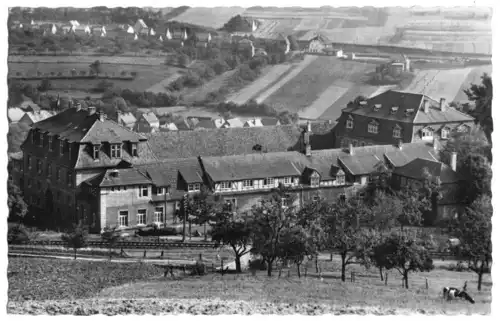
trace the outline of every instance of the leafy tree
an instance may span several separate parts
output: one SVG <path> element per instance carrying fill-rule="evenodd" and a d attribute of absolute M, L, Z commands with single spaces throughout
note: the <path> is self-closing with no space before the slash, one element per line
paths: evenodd
<path fill-rule="evenodd" d="M 100 61 L 98 59 L 91 64 L 90 63 L 89 67 L 92 73 L 96 74 L 97 78 L 101 72 L 102 74 L 102 66 Z"/>
<path fill-rule="evenodd" d="M 212 227 L 212 239 L 216 244 L 218 246 L 223 245 L 227 245 L 231 247 L 235 254 L 236 273 L 241 273 L 241 257 L 250 252 L 251 248 L 252 232 L 251 225 L 248 217 L 244 216 L 236 220 L 231 219 L 225 220 L 226 219 L 218 220 Z"/>
<path fill-rule="evenodd" d="M 8 200 L 9 214 L 8 216 L 9 220 L 13 220 L 20 221 L 24 218 L 28 211 L 28 207 L 23 198 L 22 193 L 19 187 L 15 183 L 8 179 Z"/>
<path fill-rule="evenodd" d="M 270 198 L 262 200 L 259 205 L 254 206 L 251 210 L 251 216 L 254 217 L 252 227 L 253 231 L 252 252 L 260 254 L 267 265 L 267 272 L 268 276 L 272 276 L 272 265 L 280 256 L 282 252 L 282 239 L 290 226 L 295 222 L 295 208 L 292 206 L 284 206 L 283 202 L 290 201 L 293 203 L 293 197 L 287 195 L 288 190 L 280 185 L 280 188 L 274 190 Z"/>
<path fill-rule="evenodd" d="M 472 204 L 477 199 L 483 195 L 491 196 L 491 188 L 492 174 L 493 176 L 491 165 L 486 157 L 475 153 L 471 153 L 465 157 L 465 159 L 461 160 L 459 170 L 467 179 L 467 183 L 463 194 L 467 204 Z"/>
<path fill-rule="evenodd" d="M 101 239 L 108 244 L 109 251 L 109 255 L 110 261 L 112 258 L 112 248 L 119 242 L 120 236 L 117 232 L 119 228 L 115 227 L 117 226 L 113 227 L 106 226 L 101 234 Z"/>
<path fill-rule="evenodd" d="M 460 242 L 457 255 L 467 260 L 469 269 L 478 274 L 478 290 L 481 291 L 483 274 L 487 272 L 490 267 L 492 260 L 492 238 L 491 240 L 493 207 L 491 201 L 491 197 L 487 195 L 482 195 L 473 202 L 460 217 L 455 227 L 456 235 Z"/>
<path fill-rule="evenodd" d="M 313 236 L 304 228 L 298 225 L 285 229 L 280 241 L 279 248 L 279 257 L 285 260 L 292 260 L 296 264 L 299 277 L 300 277 L 300 266 L 303 262 L 305 258 L 311 258 L 317 254 L 317 250 L 316 243 Z"/>
<path fill-rule="evenodd" d="M 476 104 L 470 112 L 471 115 L 475 117 L 477 122 L 480 124 L 483 129 L 490 144 L 492 143 L 493 120 L 491 106 L 492 108 L 492 95 L 493 97 L 492 79 L 490 75 L 484 73 L 481 79 L 481 84 L 471 84 L 470 88 L 464 91 L 470 100 Z"/>
<path fill-rule="evenodd" d="M 386 269 L 396 269 L 403 277 L 405 289 L 409 288 L 408 280 L 410 272 L 421 272 L 430 271 L 434 268 L 432 259 L 427 248 L 428 245 L 424 242 L 413 237 L 410 237 L 404 233 L 397 234 L 393 233 L 375 247 L 374 254 L 379 264 L 384 264 Z"/>
<path fill-rule="evenodd" d="M 206 231 L 207 223 L 216 219 L 216 213 L 218 209 L 211 196 L 210 192 L 207 188 L 203 186 L 200 191 L 200 192 L 194 195 L 190 198 L 188 200 L 189 222 L 204 226 L 204 235 L 206 241 L 207 235 Z M 221 215 L 224 214 L 222 211 Z"/>
<path fill-rule="evenodd" d="M 178 57 L 178 58 L 177 62 L 179 66 L 187 67 L 187 66 L 189 63 L 189 56 L 188 56 L 185 54 L 180 54 Z"/>
<path fill-rule="evenodd" d="M 444 159 L 452 152 L 457 152 L 457 169 L 459 169 L 461 164 L 461 160 L 465 159 L 470 154 L 479 154 L 486 157 L 490 162 L 492 161 L 491 146 L 483 130 L 475 126 L 470 132 L 453 132 L 450 138 L 439 155 Z"/>
<path fill-rule="evenodd" d="M 77 250 L 86 246 L 88 239 L 88 231 L 87 227 L 80 222 L 79 224 L 74 224 L 72 230 L 66 233 L 61 236 L 61 240 L 66 243 L 66 247 L 74 249 L 74 259 L 78 258 L 77 257 Z"/>
<path fill-rule="evenodd" d="M 361 239 L 361 228 L 360 221 L 364 221 L 368 218 L 369 212 L 364 202 L 353 197 L 346 201 L 340 200 L 330 206 L 327 210 L 324 225 L 324 229 L 328 236 L 328 243 L 331 248 L 338 250 L 341 257 L 341 280 L 345 282 L 346 267 L 352 264 L 356 264 L 356 256 L 355 252 Z"/>
<path fill-rule="evenodd" d="M 355 251 L 357 261 L 367 269 L 373 266 L 377 267 L 379 269 L 380 277 L 382 281 L 384 280 L 383 273 L 383 269 L 388 265 L 386 257 L 382 251 L 382 245 L 384 240 L 384 236 L 383 232 L 379 229 L 370 229 L 368 230 L 363 230 L 360 236 L 358 246 Z"/>

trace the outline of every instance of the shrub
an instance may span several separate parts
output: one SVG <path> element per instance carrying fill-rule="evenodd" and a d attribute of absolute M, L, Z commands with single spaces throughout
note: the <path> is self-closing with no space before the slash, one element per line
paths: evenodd
<path fill-rule="evenodd" d="M 249 269 L 251 270 L 255 270 L 266 271 L 267 269 L 267 263 L 264 261 L 260 259 L 254 259 L 249 262 Z"/>
<path fill-rule="evenodd" d="M 8 243 L 11 244 L 21 244 L 26 243 L 30 241 L 30 237 L 29 233 L 24 226 L 20 225 L 16 225 L 8 228 Z"/>

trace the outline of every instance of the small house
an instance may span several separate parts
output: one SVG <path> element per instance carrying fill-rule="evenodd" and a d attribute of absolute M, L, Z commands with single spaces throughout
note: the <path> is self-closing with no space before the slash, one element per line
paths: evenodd
<path fill-rule="evenodd" d="M 228 124 L 228 127 L 231 128 L 240 128 L 244 126 L 244 124 L 242 120 L 238 118 L 231 118 L 233 119 L 228 119 L 226 120 L 226 124 Z"/>
<path fill-rule="evenodd" d="M 146 133 L 150 133 L 155 132 L 159 129 L 160 123 L 159 125 L 159 120 L 156 115 L 152 112 L 147 112 L 149 113 L 145 113 L 141 114 L 141 115 L 136 123 L 136 130 L 137 132 Z"/>
<path fill-rule="evenodd" d="M 134 26 L 134 31 L 137 33 L 144 29 L 146 30 L 150 29 L 148 27 L 143 20 L 144 19 L 138 19 L 135 25 Z"/>
<path fill-rule="evenodd" d="M 262 127 L 263 125 L 260 118 L 255 118 L 253 119 L 248 120 L 244 123 L 243 127 Z"/>
<path fill-rule="evenodd" d="M 119 124 L 130 129 L 131 130 L 133 130 L 137 121 L 136 117 L 132 114 L 134 113 L 128 112 L 126 113 L 119 110 L 118 112 L 117 110 L 117 115 L 116 119 Z"/>

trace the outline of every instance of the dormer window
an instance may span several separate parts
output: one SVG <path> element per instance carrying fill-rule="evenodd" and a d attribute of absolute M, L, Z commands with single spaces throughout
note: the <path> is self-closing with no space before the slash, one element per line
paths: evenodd
<path fill-rule="evenodd" d="M 59 148 L 60 155 L 63 155 L 64 153 L 64 140 L 61 139 L 60 141 Z"/>
<path fill-rule="evenodd" d="M 164 195 L 166 190 L 164 187 L 156 187 L 156 195 Z"/>
<path fill-rule="evenodd" d="M 391 114 L 396 114 L 399 108 L 400 107 L 395 106 L 391 108 Z"/>
<path fill-rule="evenodd" d="M 458 126 L 456 130 L 457 132 L 462 133 L 468 133 L 470 129 L 468 128 L 470 127 L 464 124 L 463 124 L 459 126 Z"/>
<path fill-rule="evenodd" d="M 111 153 L 111 158 L 121 158 L 121 151 L 122 147 L 121 144 L 111 144 L 110 148 L 111 150 L 110 155 Z"/>
<path fill-rule="evenodd" d="M 350 116 L 349 116 L 346 122 L 346 129 L 352 129 L 353 127 L 354 122 L 352 117 Z"/>
<path fill-rule="evenodd" d="M 336 181 L 338 185 L 344 185 L 345 183 L 345 174 L 343 172 L 339 172 L 336 177 Z"/>
<path fill-rule="evenodd" d="M 433 132 L 431 128 L 427 127 L 426 127 L 421 130 L 422 135 L 422 139 L 426 140 L 434 138 L 433 137 Z"/>
<path fill-rule="evenodd" d="M 131 143 L 131 156 L 136 157 L 138 156 L 137 143 Z"/>
<path fill-rule="evenodd" d="M 379 125 L 377 121 L 373 120 L 368 124 L 368 131 L 369 133 L 378 134 L 378 129 Z"/>
<path fill-rule="evenodd" d="M 53 137 L 49 135 L 48 138 L 48 150 L 51 151 L 52 151 L 52 147 Z"/>
<path fill-rule="evenodd" d="M 441 129 L 441 138 L 444 139 L 448 139 L 449 137 L 450 129 L 447 127 L 445 127 Z"/>
<path fill-rule="evenodd" d="M 405 114 L 407 116 L 409 116 L 413 114 L 414 113 L 414 109 L 406 109 Z"/>
<path fill-rule="evenodd" d="M 373 110 L 375 111 L 379 111 L 381 109 L 382 105 L 380 104 L 375 104 Z"/>
<path fill-rule="evenodd" d="M 93 144 L 93 159 L 95 160 L 99 159 L 100 146 L 99 144 L 95 144 L 94 146 Z"/>
<path fill-rule="evenodd" d="M 320 177 L 318 173 L 317 172 L 313 172 L 311 175 L 310 180 L 310 185 L 313 186 L 319 186 L 320 182 Z"/>
<path fill-rule="evenodd" d="M 398 125 L 396 125 L 393 129 L 393 137 L 396 138 L 401 138 L 401 127 Z"/>

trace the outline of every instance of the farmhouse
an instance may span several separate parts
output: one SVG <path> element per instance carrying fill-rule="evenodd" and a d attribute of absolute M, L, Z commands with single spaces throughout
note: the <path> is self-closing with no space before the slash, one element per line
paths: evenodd
<path fill-rule="evenodd" d="M 152 112 L 147 112 L 149 113 L 143 113 L 139 118 L 136 123 L 135 130 L 140 133 L 150 133 L 154 132 L 158 130 L 160 125 L 159 120 L 156 115 Z"/>
<path fill-rule="evenodd" d="M 400 140 L 404 143 L 423 141 L 431 141 L 435 139 L 446 141 L 453 131 L 464 131 L 469 132 L 474 124 L 474 118 L 448 106 L 444 98 L 437 101 L 425 95 L 398 91 L 390 90 L 372 98 L 352 104 L 342 110 L 342 113 L 335 128 L 335 147 L 347 146 L 351 143 L 355 146 L 386 144 L 395 144 Z"/>
<path fill-rule="evenodd" d="M 133 113 L 129 112 L 123 112 L 119 110 L 116 113 L 116 122 L 122 126 L 123 126 L 131 130 L 133 130 L 136 124 L 137 120 Z"/>

